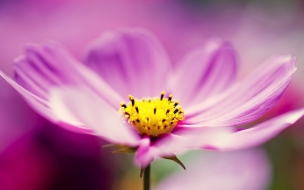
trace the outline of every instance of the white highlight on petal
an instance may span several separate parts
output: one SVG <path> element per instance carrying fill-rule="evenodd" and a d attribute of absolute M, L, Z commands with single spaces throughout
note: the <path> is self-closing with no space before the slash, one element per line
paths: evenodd
<path fill-rule="evenodd" d="M 49 100 L 51 108 L 51 109 L 55 111 L 55 113 L 59 120 L 70 124 L 73 125 L 80 126 L 84 126 L 84 124 L 77 119 L 70 111 L 63 101 L 65 100 L 61 98 L 63 97 L 62 96 L 58 90 L 60 89 L 56 88 L 52 88 L 50 91 L 50 96 Z"/>
<path fill-rule="evenodd" d="M 122 122 L 119 114 L 117 113 L 119 108 L 119 103 L 117 106 L 117 110 L 115 110 L 101 98 L 97 94 L 85 87 L 81 86 L 64 86 L 59 88 L 54 88 L 50 93 L 50 106 L 54 111 L 56 115 L 64 121 L 74 122 L 78 122 L 78 124 L 83 124 L 86 128 L 91 129 L 93 133 L 113 143 L 120 144 L 124 144 L 132 146 L 136 146 L 139 142 L 139 137 L 132 127 L 127 124 Z"/>

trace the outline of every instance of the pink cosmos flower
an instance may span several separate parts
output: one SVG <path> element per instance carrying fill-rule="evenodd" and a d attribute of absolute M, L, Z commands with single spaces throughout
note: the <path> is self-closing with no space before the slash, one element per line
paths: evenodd
<path fill-rule="evenodd" d="M 304 109 L 300 109 L 290 112 L 247 129 L 237 127 L 250 122 L 260 117 L 265 113 L 278 101 L 288 84 L 295 69 L 295 57 L 276 55 L 269 59 L 259 68 L 246 78 L 236 82 L 237 72 L 236 54 L 230 44 L 219 39 L 211 40 L 203 46 L 193 50 L 178 64 L 172 65 L 164 49 L 155 37 L 147 32 L 140 30 L 128 30 L 115 33 L 106 33 L 89 47 L 84 61 L 81 63 L 71 56 L 67 50 L 59 44 L 52 42 L 46 42 L 39 45 L 29 44 L 25 50 L 25 54 L 14 60 L 15 82 L 5 75 L 1 74 L 26 100 L 36 111 L 57 124 L 74 131 L 83 132 L 97 135 L 115 144 L 124 145 L 119 151 L 129 151 L 128 146 L 136 151 L 136 162 L 145 167 L 156 157 L 171 157 L 180 152 L 197 148 L 222 151 L 243 149 L 259 145 L 277 134 L 282 130 L 296 121 L 304 114 Z"/>
<path fill-rule="evenodd" d="M 169 190 L 167 189 L 182 190 L 189 189 L 190 186 L 192 190 L 200 190 L 204 189 L 213 190 L 255 190 L 267 190 L 271 180 L 271 168 L 267 156 L 263 150 L 256 149 L 254 150 L 250 150 L 225 153 L 213 152 L 206 152 L 203 154 L 196 155 L 196 157 L 185 162 L 187 166 L 187 172 L 176 172 L 166 178 L 157 186 L 156 190 Z"/>

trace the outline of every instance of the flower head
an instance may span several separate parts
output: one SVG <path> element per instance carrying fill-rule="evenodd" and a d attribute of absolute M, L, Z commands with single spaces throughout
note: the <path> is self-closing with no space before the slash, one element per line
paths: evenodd
<path fill-rule="evenodd" d="M 138 133 L 156 137 L 162 134 L 170 133 L 179 122 L 184 119 L 184 112 L 179 105 L 178 107 L 179 101 L 174 101 L 171 93 L 168 98 L 164 98 L 166 92 L 161 92 L 160 98 L 136 100 L 133 96 L 129 96 L 130 102 L 128 105 L 121 103 L 121 111 L 127 121 L 137 129 Z"/>
<path fill-rule="evenodd" d="M 16 90 L 20 92 L 35 110 L 57 124 L 75 131 L 95 134 L 115 144 L 125 145 L 136 149 L 136 161 L 144 167 L 156 157 L 168 157 L 173 156 L 177 153 L 196 148 L 219 150 L 232 150 L 248 148 L 262 143 L 275 135 L 301 117 L 304 113 L 304 109 L 295 110 L 251 128 L 244 129 L 238 126 L 251 122 L 263 115 L 277 102 L 287 86 L 295 69 L 295 58 L 288 56 L 274 56 L 268 60 L 252 74 L 243 80 L 236 82 L 237 72 L 236 54 L 230 43 L 217 39 L 210 40 L 203 46 L 191 51 L 180 63 L 171 64 L 165 50 L 153 35 L 145 31 L 139 30 L 130 30 L 114 33 L 106 33 L 89 47 L 85 60 L 81 63 L 71 56 L 60 44 L 52 42 L 46 42 L 40 45 L 27 45 L 25 54 L 15 60 L 14 68 L 15 74 L 15 82 L 6 76 L 1 74 Z"/>

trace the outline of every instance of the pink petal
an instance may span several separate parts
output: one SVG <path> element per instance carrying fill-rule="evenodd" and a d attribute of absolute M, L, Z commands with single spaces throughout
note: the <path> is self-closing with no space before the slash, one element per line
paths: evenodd
<path fill-rule="evenodd" d="M 8 77 L 3 73 L 0 70 L 0 75 L 14 88 L 23 96 L 25 100 L 35 111 L 54 123 L 59 125 L 71 131 L 76 132 L 84 133 L 88 133 L 91 131 L 86 128 L 81 127 L 83 126 L 78 126 L 79 123 L 73 122 L 67 123 L 59 120 L 58 118 L 51 109 L 48 101 L 42 99 L 34 94 L 33 94 L 24 88 Z"/>
<path fill-rule="evenodd" d="M 175 133 L 168 134 L 161 137 L 154 143 L 149 144 L 149 147 L 141 148 L 145 150 L 145 151 L 138 152 L 136 158 L 139 164 L 144 166 L 148 165 L 154 158 L 164 157 L 168 157 L 173 156 L 178 153 L 182 153 L 191 149 L 200 147 L 203 144 L 208 145 L 206 144 L 215 139 L 217 139 L 222 135 L 227 133 L 227 130 L 230 131 L 230 128 L 224 128 L 220 127 L 214 128 L 209 127 L 201 128 L 190 128 L 176 127 L 179 128 L 173 132 Z M 195 134 L 200 136 L 196 138 L 197 142 L 193 144 L 193 136 L 196 137 Z"/>
<path fill-rule="evenodd" d="M 44 99 L 46 99 L 48 95 L 48 89 L 53 86 L 69 83 L 73 82 L 74 80 L 69 68 L 70 62 L 76 63 L 77 61 L 72 58 L 62 46 L 53 42 L 46 42 L 42 45 L 29 44 L 25 49 L 25 54 L 19 57 L 14 60 L 14 70 L 15 74 L 16 82 L 23 87 L 34 94 Z"/>
<path fill-rule="evenodd" d="M 210 97 L 221 92 L 229 87 L 234 83 L 237 75 L 237 69 L 236 58 L 235 53 L 232 47 L 229 43 L 217 39 L 210 41 L 204 46 L 195 50 L 191 51 L 180 63 L 175 73 L 170 78 L 169 86 L 175 97 L 180 100 L 182 104 L 187 106 L 195 104 L 200 103 Z"/>
<path fill-rule="evenodd" d="M 74 84 L 86 86 L 95 91 L 97 94 L 114 107 L 117 108 L 122 98 L 107 84 L 95 73 L 80 63 L 70 55 L 68 51 L 61 45 L 54 42 L 47 41 L 40 45 L 28 45 L 26 48 L 26 55 L 22 56 L 15 60 L 14 69 L 17 83 L 38 97 L 47 101 L 50 87 L 68 84 Z"/>
<path fill-rule="evenodd" d="M 207 141 L 202 141 L 200 134 L 195 131 L 190 129 L 185 133 L 179 135 L 187 136 L 187 138 L 192 139 L 191 146 L 198 146 L 204 149 L 209 149 L 225 151 L 244 149 L 250 148 L 259 145 L 272 138 L 286 128 L 294 123 L 300 118 L 304 115 L 304 108 L 300 108 L 302 109 L 295 110 L 281 115 L 272 119 L 259 124 L 254 127 L 237 131 L 235 130 L 228 130 L 228 127 L 215 127 L 218 128 L 223 128 L 223 132 L 217 136 L 215 135 Z"/>
<path fill-rule="evenodd" d="M 77 86 L 82 86 L 88 88 L 101 98 L 112 107 L 112 109 L 118 110 L 120 106 L 120 102 L 123 100 L 121 96 L 117 92 L 113 90 L 111 86 L 101 79 L 97 74 L 86 67 L 87 66 L 81 65 L 75 65 L 72 71 L 71 72 L 77 76 L 78 76 L 77 81 L 75 84 Z"/>
<path fill-rule="evenodd" d="M 57 120 L 55 115 L 52 112 L 49 107 L 48 102 L 33 94 L 18 84 L 3 73 L 0 70 L 0 76 L 1 76 L 14 88 L 20 93 L 31 106 L 33 109 L 47 118 L 52 121 L 56 121 Z"/>
<path fill-rule="evenodd" d="M 288 56 L 276 56 L 266 61 L 266 63 L 255 72 L 244 80 L 227 91 L 221 94 L 187 110 L 185 109 L 186 119 L 185 123 L 191 123 L 200 126 L 227 126 L 244 124 L 254 120 L 260 117 L 272 107 L 279 99 L 289 83 L 292 75 L 296 69 L 294 65 L 295 61 L 295 58 Z"/>
<path fill-rule="evenodd" d="M 81 125 L 85 126 L 93 131 L 97 135 L 113 143 L 120 144 L 125 144 L 133 146 L 137 145 L 139 141 L 139 138 L 135 131 L 126 123 L 123 120 L 118 112 L 118 109 L 114 109 L 107 103 L 90 89 L 79 86 L 71 87 L 52 88 L 50 95 L 50 106 L 58 118 L 62 121 L 68 123 L 77 123 Z"/>
<path fill-rule="evenodd" d="M 126 99 L 130 93 L 137 98 L 158 96 L 164 89 L 170 64 L 166 53 L 157 39 L 151 34 L 145 31 L 139 30 L 129 30 L 116 33 L 106 33 L 101 38 L 91 45 L 90 49 L 89 49 L 85 63 L 96 72 L 116 91 L 123 97 Z"/>
<path fill-rule="evenodd" d="M 145 167 L 149 164 L 154 160 L 154 157 L 149 154 L 150 149 L 150 145 L 151 143 L 149 137 L 144 137 L 146 138 L 141 139 L 140 144 L 139 142 L 138 148 L 136 152 L 136 156 L 135 163 L 139 166 L 141 167 Z"/>
<path fill-rule="evenodd" d="M 156 189 L 159 190 L 183 190 L 191 188 L 191 190 L 261 190 L 265 190 L 269 185 L 271 178 L 271 169 L 269 161 L 264 151 L 256 149 L 257 150 L 250 150 L 239 152 L 220 153 L 218 152 L 206 152 L 197 154 L 191 159 L 185 160 L 184 163 L 187 167 L 187 171 L 177 171 L 160 182 Z"/>
<path fill-rule="evenodd" d="M 236 150 L 248 148 L 252 147 L 257 146 L 272 138 L 286 128 L 294 123 L 300 118 L 304 115 L 304 108 L 297 110 L 284 114 L 262 123 L 257 125 L 254 127 L 233 133 L 231 134 L 227 134 L 227 137 L 210 145 L 215 147 L 219 150 Z"/>
<path fill-rule="evenodd" d="M 143 165 L 149 164 L 149 161 L 157 157 L 172 156 L 173 154 L 182 153 L 188 150 L 200 148 L 208 150 L 227 151 L 245 149 L 251 148 L 259 145 L 270 139 L 287 127 L 291 125 L 304 115 L 304 108 L 298 110 L 292 111 L 248 129 L 238 130 L 232 127 L 188 127 L 177 126 L 177 129 L 170 134 L 166 135 L 150 145 L 149 148 L 137 155 L 137 160 Z"/>

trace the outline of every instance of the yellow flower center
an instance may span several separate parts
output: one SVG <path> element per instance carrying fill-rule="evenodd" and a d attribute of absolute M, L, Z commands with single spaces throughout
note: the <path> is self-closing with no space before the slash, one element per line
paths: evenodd
<path fill-rule="evenodd" d="M 152 136 L 157 136 L 163 134 L 170 133 L 174 128 L 178 122 L 184 119 L 184 111 L 180 105 L 179 107 L 179 101 L 174 101 L 171 93 L 168 97 L 164 97 L 166 92 L 162 92 L 160 98 L 156 98 L 152 99 L 148 98 L 140 99 L 136 99 L 131 95 L 128 96 L 130 101 L 128 104 L 122 103 L 120 105 L 120 111 L 127 122 L 134 126 L 140 134 L 146 134 Z"/>

